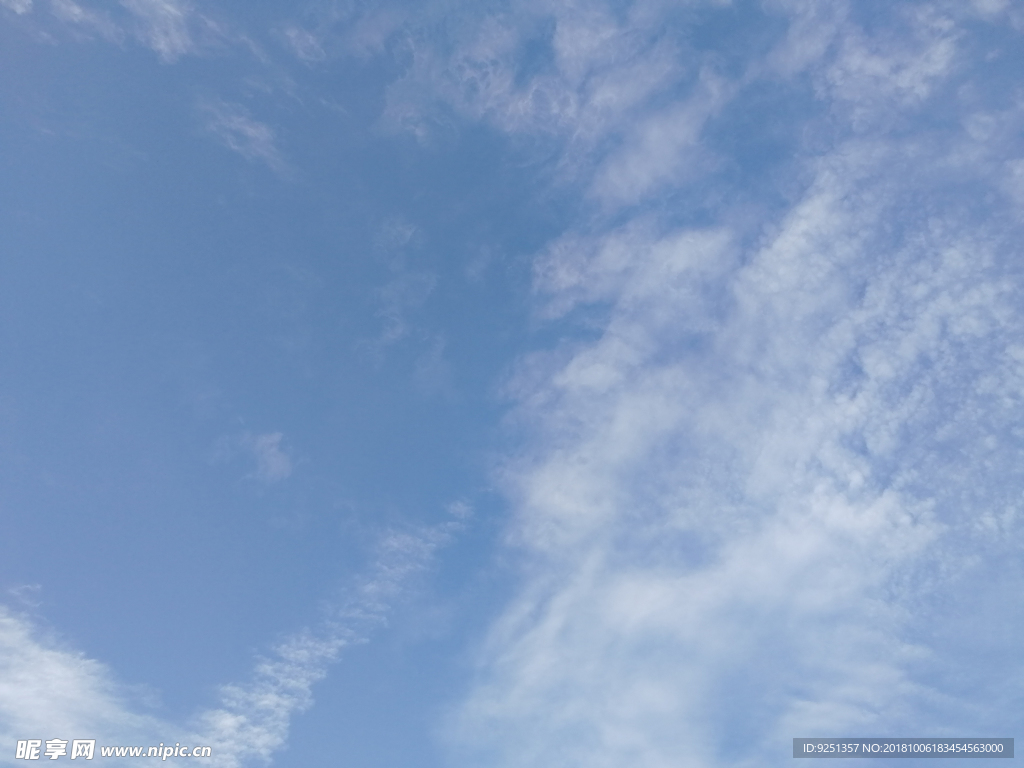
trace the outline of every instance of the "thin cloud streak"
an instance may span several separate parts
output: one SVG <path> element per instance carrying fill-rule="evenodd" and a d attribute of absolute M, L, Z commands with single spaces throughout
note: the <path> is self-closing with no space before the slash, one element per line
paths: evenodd
<path fill-rule="evenodd" d="M 227 147 L 236 152 L 249 161 L 262 162 L 276 172 L 285 173 L 290 169 L 278 149 L 276 132 L 272 127 L 251 117 L 249 111 L 240 104 L 219 101 L 204 103 L 200 108 L 207 118 L 206 127 L 214 135 Z"/>
<path fill-rule="evenodd" d="M 131 690 L 118 683 L 112 669 L 40 634 L 30 619 L 0 606 L 0 736 L 8 743 L 42 734 L 44 738 L 86 735 L 101 744 L 156 744 L 160 742 L 213 746 L 212 758 L 205 761 L 215 768 L 229 768 L 270 763 L 273 753 L 286 744 L 291 718 L 313 705 L 312 687 L 323 678 L 347 646 L 366 642 L 387 623 L 389 615 L 414 578 L 428 568 L 436 555 L 465 524 L 459 519 L 435 527 L 387 534 L 378 545 L 374 566 L 328 606 L 323 623 L 317 630 L 304 630 L 292 635 L 259 660 L 249 681 L 224 686 L 220 692 L 220 706 L 197 714 L 189 724 L 172 723 L 145 711 L 149 708 Z M 13 765 L 11 753 L 4 753 L 0 762 Z M 192 763 L 171 758 L 166 764 Z"/>
<path fill-rule="evenodd" d="M 214 748 L 215 768 L 239 768 L 254 761 L 265 763 L 286 743 L 291 718 L 313 706 L 312 686 L 324 677 L 346 647 L 368 641 L 373 633 L 385 625 L 394 604 L 408 587 L 410 580 L 429 566 L 437 550 L 446 544 L 462 525 L 458 520 L 434 528 L 408 533 L 393 533 L 385 537 L 379 547 L 377 560 L 371 571 L 328 608 L 326 621 L 318 632 L 304 631 L 296 634 L 275 648 L 272 654 L 258 663 L 251 682 L 226 686 L 222 690 L 222 707 L 201 713 L 197 718 L 195 728 Z"/>

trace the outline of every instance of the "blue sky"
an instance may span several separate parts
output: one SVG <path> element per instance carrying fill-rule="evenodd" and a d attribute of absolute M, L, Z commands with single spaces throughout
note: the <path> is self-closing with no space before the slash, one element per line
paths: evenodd
<path fill-rule="evenodd" d="M 766 766 L 788 764 L 793 736 L 1015 736 L 1022 709 L 1024 439 L 1024 207 L 1024 7 L 1002 0 L 907 2 L 699 1 L 432 2 L 136 0 L 0 0 L 0 732 L 6 765 L 19 738 L 96 738 L 100 744 L 212 744 L 211 766 Z"/>

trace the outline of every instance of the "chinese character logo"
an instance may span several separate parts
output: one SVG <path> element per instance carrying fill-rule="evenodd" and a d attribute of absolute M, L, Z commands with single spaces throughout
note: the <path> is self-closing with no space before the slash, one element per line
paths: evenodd
<path fill-rule="evenodd" d="M 68 742 L 67 740 L 57 739 L 50 739 L 46 741 L 46 747 L 45 756 L 52 760 L 58 759 L 58 757 L 68 754 L 66 750 Z"/>
<path fill-rule="evenodd" d="M 38 739 L 32 740 L 21 740 L 17 741 L 16 754 L 16 759 L 21 759 L 38 760 L 40 756 L 40 751 L 42 744 L 42 740 Z"/>
<path fill-rule="evenodd" d="M 70 757 L 72 760 L 81 757 L 89 760 L 93 759 L 95 746 L 95 740 L 76 740 L 72 740 L 72 749 Z"/>

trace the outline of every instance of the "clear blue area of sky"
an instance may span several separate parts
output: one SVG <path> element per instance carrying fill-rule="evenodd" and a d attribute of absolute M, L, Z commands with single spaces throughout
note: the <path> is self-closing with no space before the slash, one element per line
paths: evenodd
<path fill-rule="evenodd" d="M 487 476 L 501 406 L 495 380 L 523 342 L 523 297 L 530 281 L 526 257 L 552 228 L 557 202 L 537 200 L 535 179 L 499 151 L 499 141 L 484 131 L 467 131 L 426 152 L 410 137 L 383 135 L 376 127 L 389 68 L 377 62 L 346 62 L 312 74 L 293 64 L 303 92 L 292 98 L 248 93 L 244 77 L 262 70 L 249 56 L 219 55 L 168 65 L 147 50 L 71 40 L 40 44 L 7 18 L 0 26 L 2 108 L 0 355 L 2 582 L 8 586 L 40 584 L 41 615 L 85 653 L 112 663 L 123 680 L 152 687 L 172 715 L 187 714 L 219 684 L 247 675 L 254 653 L 296 626 L 316 622 L 320 604 L 362 568 L 381 529 L 437 522 L 460 499 L 477 507 L 477 528 L 455 547 L 437 628 L 353 653 L 346 673 L 324 687 L 335 749 L 362 741 L 369 717 L 410 736 L 386 739 L 390 749 L 366 765 L 403 763 L 423 751 L 424 715 L 443 669 L 460 667 L 446 639 L 462 634 L 467 606 L 487 591 L 484 552 L 492 546 L 496 503 Z M 211 142 L 195 104 L 225 92 L 271 105 L 292 167 L 283 176 Z M 278 433 L 294 467 L 288 479 L 268 484 L 255 475 L 255 460 L 234 443 L 244 434 Z M 382 289 L 408 275 L 436 282 L 429 295 L 395 308 L 410 330 L 389 341 Z M 390 228 L 415 228 L 411 242 L 388 242 Z M 285 760 L 306 765 L 301 748 Z M 227 12 L 261 13 L 245 3 Z M 338 729 L 337 710 L 350 725 Z"/>

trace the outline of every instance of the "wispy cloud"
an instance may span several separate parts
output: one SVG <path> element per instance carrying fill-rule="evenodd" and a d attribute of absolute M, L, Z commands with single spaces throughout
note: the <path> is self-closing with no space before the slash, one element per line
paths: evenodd
<path fill-rule="evenodd" d="M 245 445 L 252 453 L 256 461 L 256 468 L 255 477 L 263 482 L 272 483 L 288 478 L 292 472 L 292 462 L 290 456 L 282 447 L 283 433 L 278 432 L 246 437 Z"/>
<path fill-rule="evenodd" d="M 196 11 L 191 5 L 179 0 L 123 0 L 117 5 L 95 7 L 93 3 L 74 0 L 49 0 L 48 4 L 53 17 L 79 32 L 94 33 L 111 42 L 120 43 L 126 39 L 134 39 L 152 50 L 165 62 L 171 63 L 183 56 L 197 52 L 198 47 L 193 33 L 198 28 L 206 39 L 220 36 L 216 25 Z M 32 8 L 31 0 L 3 0 L 4 4 L 20 13 Z"/>
<path fill-rule="evenodd" d="M 285 38 L 297 57 L 307 62 L 323 61 L 326 56 L 320 36 L 308 30 L 295 26 L 289 26 L 284 31 Z"/>
<path fill-rule="evenodd" d="M 85 8 L 73 0 L 51 0 L 51 13 L 61 21 L 83 30 L 97 34 L 102 38 L 111 41 L 121 41 L 125 36 L 123 31 L 106 13 Z"/>
<path fill-rule="evenodd" d="M 252 118 L 248 110 L 240 104 L 219 101 L 203 103 L 202 110 L 207 118 L 207 128 L 226 146 L 250 161 L 262 162 L 277 172 L 286 172 L 288 167 L 277 146 L 276 132 L 268 125 Z"/>
<path fill-rule="evenodd" d="M 425 136 L 445 120 L 435 110 L 439 101 L 465 118 L 485 121 L 517 138 L 560 145 L 559 170 L 563 178 L 576 182 L 597 176 L 595 194 L 632 204 L 637 193 L 666 173 L 679 172 L 685 147 L 694 144 L 695 134 L 716 105 L 711 93 L 724 94 L 711 67 L 702 72 L 684 60 L 686 46 L 669 14 L 640 11 L 618 14 L 606 3 L 556 3 L 545 6 L 521 5 L 515 13 L 489 14 L 481 7 L 466 16 L 466 22 L 449 26 L 451 37 L 439 45 L 432 38 L 412 36 L 409 45 L 414 64 L 405 77 L 390 86 L 385 122 Z M 665 92 L 689 84 L 696 87 L 690 105 L 673 104 L 666 112 Z M 661 165 L 650 160 L 659 150 L 668 150 Z M 629 174 L 632 181 L 616 189 L 615 181 Z"/>
<path fill-rule="evenodd" d="M 157 735 L 157 743 L 184 731 L 180 728 L 163 728 L 158 719 L 146 714 L 140 702 L 134 701 L 130 691 L 117 683 L 107 667 L 41 634 L 28 620 L 0 606 L 0 736 L 6 744 L 13 744 L 18 739 L 59 737 L 63 734 L 80 734 L 110 743 L 147 743 L 149 737 Z M 4 764 L 14 764 L 13 751 L 5 750 L 0 758 Z"/>
<path fill-rule="evenodd" d="M 265 53 L 249 34 L 222 14 L 208 12 L 208 4 L 190 2 L 186 0 L 120 0 L 116 2 L 99 2 L 95 0 L 44 0 L 53 17 L 61 22 L 78 39 L 97 36 L 121 46 L 125 41 L 133 41 L 151 50 L 166 64 L 173 64 L 184 57 L 195 56 L 235 49 L 264 63 L 268 63 Z M 0 5 L 24 14 L 33 7 L 33 0 L 0 0 Z"/>
<path fill-rule="evenodd" d="M 189 19 L 193 12 L 190 6 L 180 0 L 121 0 L 122 4 L 135 18 L 139 37 L 164 60 L 169 62 L 174 61 L 183 55 L 193 51 L 194 45 L 189 29 Z"/>
<path fill-rule="evenodd" d="M 393 344 L 412 335 L 418 329 L 410 316 L 425 303 L 437 285 L 437 276 L 432 271 L 414 266 L 409 252 L 414 251 L 422 238 L 422 232 L 415 224 L 396 218 L 390 218 L 379 227 L 375 241 L 376 250 L 387 265 L 388 277 L 376 292 L 378 304 L 376 315 L 382 322 L 382 330 L 374 344 L 379 347 Z"/>
<path fill-rule="evenodd" d="M 325 676 L 345 647 L 367 641 L 373 633 L 384 625 L 395 602 L 408 587 L 410 579 L 428 566 L 438 548 L 445 545 L 462 524 L 456 520 L 432 529 L 390 534 L 381 541 L 374 566 L 367 575 L 345 590 L 329 607 L 324 625 L 317 631 L 304 631 L 296 634 L 275 648 L 272 654 L 259 662 L 250 682 L 223 687 L 221 707 L 201 713 L 196 720 L 196 730 L 214 746 L 217 768 L 236 768 L 256 761 L 265 762 L 286 743 L 291 718 L 312 706 L 312 686 Z"/>
<path fill-rule="evenodd" d="M 422 270 L 411 269 L 402 262 L 393 264 L 390 279 L 378 290 L 379 306 L 377 313 L 383 324 L 380 341 L 385 344 L 390 344 L 408 336 L 411 330 L 409 314 L 421 306 L 435 289 L 437 278 L 433 273 Z"/>
<path fill-rule="evenodd" d="M 208 458 L 212 464 L 223 464 L 240 460 L 253 468 L 246 475 L 247 479 L 255 480 L 263 484 L 273 484 L 284 480 L 291 476 L 293 469 L 293 461 L 290 450 L 285 446 L 283 433 L 277 432 L 255 434 L 247 431 L 239 434 L 223 436 L 216 441 Z"/>
<path fill-rule="evenodd" d="M 12 595 L 19 603 L 30 608 L 37 608 L 41 605 L 40 598 L 42 587 L 40 584 L 24 584 L 8 589 L 8 593 Z"/>
<path fill-rule="evenodd" d="M 33 0 L 0 0 L 0 6 L 1 6 L 19 15 L 27 13 L 31 11 L 33 7 Z"/>
<path fill-rule="evenodd" d="M 538 312 L 570 326 L 579 309 L 587 332 L 525 359 L 507 387 L 530 445 L 507 463 L 502 477 L 517 514 L 509 538 L 524 554 L 523 588 L 496 624 L 479 659 L 479 681 L 450 725 L 453 747 L 472 762 L 494 765 L 759 765 L 784 763 L 788 738 L 803 734 L 951 732 L 1010 727 L 1016 693 L 1003 679 L 1024 674 L 1008 645 L 995 653 L 982 633 L 949 633 L 941 606 L 1008 629 L 1020 623 L 972 607 L 971 592 L 1014 593 L 1024 582 L 1017 567 L 1024 482 L 1016 436 L 1022 422 L 1021 315 L 1015 137 L 1020 98 L 1005 99 L 997 116 L 969 80 L 966 37 L 974 22 L 933 3 L 893 5 L 889 24 L 866 27 L 845 4 L 771 3 L 789 29 L 730 71 L 692 49 L 650 78 L 661 104 L 634 98 L 595 122 L 589 81 L 644 62 L 656 73 L 657 45 L 640 43 L 653 20 L 603 14 L 599 3 L 585 19 L 576 4 L 551 9 L 557 27 L 586 31 L 565 54 L 553 34 L 551 67 L 533 78 L 517 77 L 511 62 L 528 20 L 502 16 L 480 22 L 471 47 L 445 58 L 418 53 L 439 84 L 432 94 L 518 138 L 561 133 L 564 163 L 574 164 L 578 193 L 642 209 L 624 221 L 615 205 L 590 214 L 545 248 L 536 261 Z M 741 179 L 700 163 L 716 155 L 704 125 L 780 79 L 812 117 L 792 122 L 795 154 L 784 168 L 800 189 L 768 214 L 745 206 Z M 702 205 L 699 228 L 661 202 L 659 194 L 698 199 L 696 190 L 724 201 Z M 558 113 L 535 111 L 538 88 L 558 82 Z M 956 682 L 965 675 L 985 681 L 983 697 Z M 714 84 L 703 96 L 691 72 Z"/>
<path fill-rule="evenodd" d="M 399 35 L 406 22 L 422 15 L 423 10 L 389 0 L 370 4 L 360 3 L 336 3 L 320 4 L 315 14 L 310 14 L 310 24 L 287 24 L 282 31 L 283 37 L 291 50 L 299 59 L 308 63 L 323 61 L 336 56 L 353 56 L 364 58 L 384 52 L 387 43 Z"/>
<path fill-rule="evenodd" d="M 490 764 L 666 765 L 683 750 L 701 764 L 763 762 L 796 733 L 949 731 L 967 720 L 930 673 L 937 658 L 995 682 L 997 670 L 928 645 L 926 627 L 942 620 L 925 605 L 959 578 L 968 578 L 975 556 L 1000 557 L 1008 526 L 1019 536 L 1020 472 L 995 453 L 1020 421 L 1020 402 L 995 404 L 988 392 L 1012 392 L 1024 382 L 1011 352 L 1022 329 L 1010 289 L 989 245 L 964 232 L 943 234 L 876 260 L 886 208 L 862 204 L 865 194 L 886 202 L 885 185 L 846 186 L 856 169 L 837 170 L 826 161 L 817 184 L 762 250 L 742 254 L 723 231 L 686 231 L 596 248 L 628 256 L 609 297 L 613 310 L 599 342 L 585 345 L 520 391 L 521 418 L 537 430 L 532 459 L 510 466 L 507 482 L 519 512 L 514 536 L 536 559 L 523 592 L 496 627 L 484 657 L 483 682 L 466 704 L 458 733 L 487 752 Z M 965 705 L 995 718 L 1010 702 L 986 696 Z M 1008 510 L 986 533 L 978 524 L 997 510 Z M 732 309 L 724 318 L 709 297 L 726 297 Z M 864 160 L 853 146 L 842 152 Z M 886 152 L 876 162 L 896 163 Z"/>
<path fill-rule="evenodd" d="M 0 606 L 0 739 L 9 744 L 20 738 L 86 736 L 104 744 L 156 744 L 160 742 L 211 745 L 214 753 L 208 763 L 216 768 L 232 768 L 266 762 L 286 743 L 291 718 L 313 704 L 312 689 L 348 645 L 365 642 L 387 622 L 388 615 L 415 577 L 429 567 L 437 550 L 445 545 L 463 524 L 459 519 L 435 527 L 387 534 L 379 543 L 373 567 L 362 578 L 344 588 L 332 601 L 319 628 L 296 632 L 257 662 L 250 680 L 222 687 L 220 706 L 197 714 L 188 724 L 172 723 L 147 712 L 145 704 L 118 682 L 112 669 L 42 634 L 29 619 Z M 12 751 L 0 754 L 1 763 L 13 765 Z"/>

